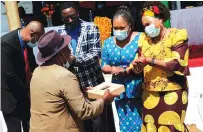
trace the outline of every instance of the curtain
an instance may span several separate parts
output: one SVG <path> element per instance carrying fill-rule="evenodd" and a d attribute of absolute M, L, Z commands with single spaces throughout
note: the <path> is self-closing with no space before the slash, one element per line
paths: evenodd
<path fill-rule="evenodd" d="M 167 28 L 170 28 L 171 26 L 169 18 L 164 24 Z M 161 1 L 168 9 L 169 7 L 168 1 Z"/>

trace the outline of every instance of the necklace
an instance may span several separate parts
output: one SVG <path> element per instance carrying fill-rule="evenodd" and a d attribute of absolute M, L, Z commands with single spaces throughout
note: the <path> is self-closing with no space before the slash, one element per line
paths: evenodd
<path fill-rule="evenodd" d="M 163 39 L 165 35 L 168 30 L 169 29 L 165 28 L 164 33 L 159 41 L 155 39 L 154 39 L 156 42 L 157 43 L 163 40 Z"/>
<path fill-rule="evenodd" d="M 155 38 L 154 41 L 155 39 L 156 43 L 153 43 L 152 40 L 150 40 L 152 44 L 153 45 L 161 41 L 161 39 L 162 41 L 165 35 L 168 30 L 166 27 L 163 35 L 159 41 L 158 42 Z M 148 52 L 149 49 L 150 51 L 151 46 L 150 46 L 142 53 L 143 55 L 147 52 Z M 160 44 L 160 46 L 163 46 L 163 44 Z M 159 55 L 161 52 L 162 51 L 159 51 Z M 156 56 L 152 56 L 150 57 L 154 57 Z"/>

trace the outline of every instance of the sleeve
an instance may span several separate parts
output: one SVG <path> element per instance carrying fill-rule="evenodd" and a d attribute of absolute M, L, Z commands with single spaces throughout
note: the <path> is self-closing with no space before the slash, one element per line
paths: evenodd
<path fill-rule="evenodd" d="M 7 109 L 12 111 L 7 111 L 5 112 L 9 112 L 13 111 L 10 109 L 14 109 L 16 103 L 16 99 L 19 100 L 24 100 L 25 95 L 27 95 L 26 91 L 28 91 L 27 85 L 22 82 L 22 81 L 16 74 L 14 68 L 12 64 L 12 53 L 14 49 L 10 46 L 4 42 L 1 42 L 1 64 L 2 62 L 1 69 L 1 82 L 2 100 L 9 100 L 14 104 L 5 104 L 4 102 L 4 108 L 9 108 Z M 11 93 L 11 91 L 17 93 L 19 94 L 15 94 L 15 98 Z"/>
<path fill-rule="evenodd" d="M 29 57 L 29 62 L 31 70 L 32 73 L 36 67 L 37 68 L 38 65 L 37 65 L 34 54 L 33 49 L 34 48 L 27 48 L 28 50 L 28 57 L 29 55 L 28 59 Z"/>
<path fill-rule="evenodd" d="M 147 39 L 146 41 L 146 37 L 145 33 L 141 33 L 138 41 L 138 46 L 140 49 L 145 42 L 146 44 Z"/>
<path fill-rule="evenodd" d="M 108 43 L 108 39 L 104 41 L 104 45 L 102 49 L 101 58 L 101 67 L 106 66 L 104 65 L 109 65 L 109 54 L 107 49 L 109 49 L 107 47 Z"/>
<path fill-rule="evenodd" d="M 94 117 L 102 113 L 103 111 L 104 105 L 104 101 L 101 99 L 95 101 L 89 102 L 86 101 L 80 89 L 78 81 L 76 77 L 72 74 L 69 74 L 65 76 L 60 80 L 61 88 L 62 89 L 64 98 L 66 99 L 69 107 L 72 112 L 79 118 L 83 120 L 89 119 Z"/>
<path fill-rule="evenodd" d="M 172 37 L 172 44 L 171 46 L 172 54 L 171 58 L 168 58 L 164 59 L 165 62 L 168 69 L 179 75 L 189 75 L 188 61 L 189 55 L 189 51 L 187 42 L 188 40 L 187 31 L 184 29 L 180 30 L 176 30 L 173 36 Z"/>
<path fill-rule="evenodd" d="M 74 64 L 76 65 L 74 66 L 81 66 L 85 67 L 91 65 L 95 63 L 98 63 L 101 56 L 101 43 L 100 38 L 99 31 L 97 26 L 94 26 L 88 30 L 87 36 L 87 40 L 85 40 L 87 44 L 88 49 L 89 49 L 88 53 L 79 54 L 76 58 L 76 60 Z"/>

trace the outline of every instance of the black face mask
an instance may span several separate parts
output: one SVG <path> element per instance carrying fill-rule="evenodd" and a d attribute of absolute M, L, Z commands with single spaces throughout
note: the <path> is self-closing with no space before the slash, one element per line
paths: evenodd
<path fill-rule="evenodd" d="M 80 22 L 79 17 L 78 16 L 74 16 L 74 18 L 70 18 L 73 20 L 70 22 L 66 21 L 68 20 L 62 19 L 65 25 L 65 29 L 69 31 L 70 31 L 74 29 L 79 26 Z"/>

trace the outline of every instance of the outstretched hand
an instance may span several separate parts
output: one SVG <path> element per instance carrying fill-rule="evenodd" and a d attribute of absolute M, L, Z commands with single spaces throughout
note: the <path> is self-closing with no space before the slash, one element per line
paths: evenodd
<path fill-rule="evenodd" d="M 109 89 L 106 89 L 104 94 L 103 99 L 105 104 L 108 104 L 112 102 L 116 96 L 117 96 L 119 95 L 115 95 L 111 94 Z"/>

